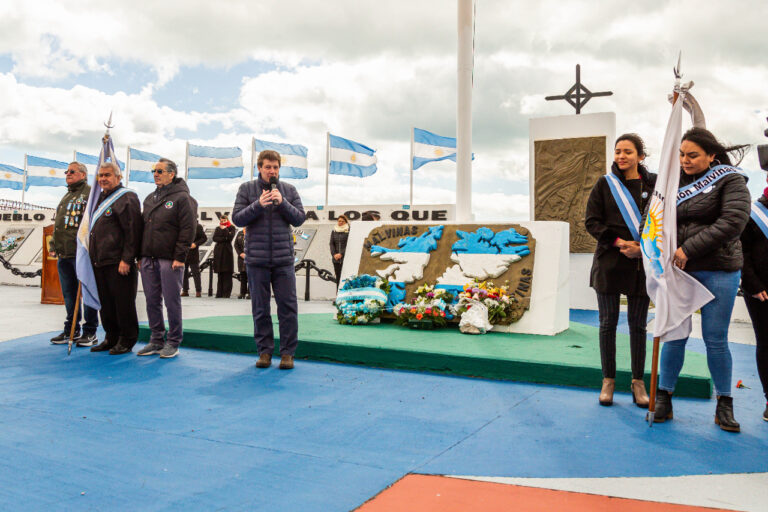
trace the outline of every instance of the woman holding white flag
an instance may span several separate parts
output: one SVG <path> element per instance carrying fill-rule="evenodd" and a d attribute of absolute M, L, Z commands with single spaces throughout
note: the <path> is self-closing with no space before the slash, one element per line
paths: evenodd
<path fill-rule="evenodd" d="M 732 359 L 728 345 L 728 329 L 738 287 L 743 263 L 742 249 L 739 238 L 748 220 L 750 211 L 750 196 L 743 173 L 731 165 L 730 153 L 737 153 L 739 162 L 747 146 L 723 146 L 710 131 L 702 128 L 692 128 L 683 135 L 679 153 L 681 171 L 677 199 L 677 248 L 673 257 L 673 264 L 691 275 L 714 295 L 714 299 L 701 308 L 702 333 L 706 348 L 708 365 L 717 396 L 715 422 L 725 431 L 740 432 L 740 425 L 734 418 L 731 391 Z M 686 338 L 665 342 L 661 353 L 659 391 L 656 400 L 654 421 L 663 422 L 673 417 L 671 397 L 684 361 Z"/>
<path fill-rule="evenodd" d="M 644 141 L 637 134 L 623 134 L 616 140 L 611 173 L 600 178 L 591 191 L 586 208 L 585 225 L 587 230 L 597 241 L 590 277 L 590 286 L 596 290 L 600 324 L 599 339 L 603 380 L 598 403 L 607 406 L 612 406 L 616 374 L 616 332 L 619 316 L 620 294 L 626 295 L 628 302 L 628 322 L 630 333 L 630 349 L 632 374 L 631 389 L 634 403 L 639 407 L 648 408 L 649 400 L 643 379 L 646 351 L 646 329 L 649 300 L 645 284 L 646 280 L 639 243 L 642 218 L 641 214 L 650 199 L 656 180 L 656 174 L 649 173 L 642 163 L 646 156 Z"/>

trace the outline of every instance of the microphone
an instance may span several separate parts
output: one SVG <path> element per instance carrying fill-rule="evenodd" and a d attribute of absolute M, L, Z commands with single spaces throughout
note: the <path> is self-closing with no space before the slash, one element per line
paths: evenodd
<path fill-rule="evenodd" d="M 277 189 L 277 184 L 278 180 L 277 177 L 273 176 L 269 178 L 270 187 L 271 191 L 273 191 Z M 278 202 L 275 198 L 273 201 L 273 206 L 277 206 Z"/>

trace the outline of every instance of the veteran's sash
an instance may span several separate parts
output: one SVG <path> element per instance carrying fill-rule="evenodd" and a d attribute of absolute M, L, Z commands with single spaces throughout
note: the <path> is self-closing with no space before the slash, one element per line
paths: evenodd
<path fill-rule="evenodd" d="M 639 242 L 641 239 L 639 229 L 642 217 L 640 211 L 630 193 L 622 181 L 613 174 L 608 174 L 606 177 L 611 193 L 630 232 L 634 241 Z"/>
<path fill-rule="evenodd" d="M 741 168 L 725 165 L 719 165 L 712 168 L 702 177 L 689 185 L 679 189 L 677 195 L 677 203 L 678 207 L 682 203 L 701 193 L 709 190 L 711 186 L 726 176 L 736 173 L 746 177 L 745 173 Z"/>
<path fill-rule="evenodd" d="M 751 205 L 751 211 L 750 216 L 762 232 L 768 239 L 768 209 L 763 204 L 758 201 Z"/>

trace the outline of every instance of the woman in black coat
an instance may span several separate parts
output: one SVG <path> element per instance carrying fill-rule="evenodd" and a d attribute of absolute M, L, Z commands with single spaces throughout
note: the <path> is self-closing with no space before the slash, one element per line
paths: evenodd
<path fill-rule="evenodd" d="M 766 406 L 762 418 L 768 422 L 768 264 L 768 235 L 762 231 L 755 220 L 761 209 L 763 214 L 768 210 L 768 188 L 766 188 L 756 204 L 752 207 L 753 213 L 741 237 L 744 260 L 741 279 L 741 287 L 745 303 L 751 319 L 756 339 L 756 357 L 758 373 L 766 400 Z"/>
<path fill-rule="evenodd" d="M 334 227 L 330 239 L 330 248 L 336 279 L 337 289 L 338 287 L 349 233 L 349 222 L 346 216 L 342 214 L 338 218 L 337 223 Z"/>
<path fill-rule="evenodd" d="M 587 231 L 598 241 L 590 276 L 590 285 L 596 290 L 600 320 L 599 337 L 603 380 L 599 401 L 600 405 L 612 405 L 615 387 L 616 367 L 616 332 L 619 316 L 620 294 L 627 295 L 632 376 L 631 387 L 634 403 L 639 407 L 648 407 L 649 400 L 643 379 L 646 350 L 646 329 L 649 300 L 646 290 L 645 277 L 639 242 L 642 219 L 640 214 L 625 220 L 611 189 L 625 191 L 624 197 L 635 204 L 638 213 L 643 212 L 652 195 L 657 175 L 649 173 L 641 163 L 645 159 L 646 151 L 642 140 L 637 134 L 623 134 L 615 142 L 614 159 L 610 174 L 600 178 L 591 191 L 587 205 L 585 223 Z M 630 230 L 628 221 L 635 225 L 635 230 Z"/>
<path fill-rule="evenodd" d="M 245 238 L 246 228 L 244 228 L 239 232 L 238 232 L 234 242 L 235 251 L 237 255 L 238 271 L 240 274 L 240 292 L 238 296 L 238 299 L 250 298 L 248 291 L 248 286 L 246 266 L 244 261 L 245 255 Z"/>
<path fill-rule="evenodd" d="M 225 215 L 220 218 L 220 225 L 215 230 L 212 238 L 215 243 L 214 250 L 213 271 L 218 274 L 216 298 L 230 298 L 232 289 L 232 276 L 234 269 L 234 265 L 232 241 L 235 237 L 236 229 Z"/>

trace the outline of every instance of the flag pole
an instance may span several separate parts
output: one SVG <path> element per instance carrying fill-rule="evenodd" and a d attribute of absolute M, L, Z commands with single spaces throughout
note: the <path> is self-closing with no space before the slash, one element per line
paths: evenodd
<path fill-rule="evenodd" d="M 27 166 L 27 154 L 25 154 L 24 157 L 24 174 L 22 190 L 22 199 L 21 197 L 22 206 L 23 208 L 25 201 L 25 194 L 27 187 L 27 177 L 28 173 Z"/>
<path fill-rule="evenodd" d="M 77 291 L 75 304 L 69 336 L 68 345 L 67 355 L 71 354 L 73 344 L 76 325 L 80 322 L 78 322 L 79 305 L 81 300 L 82 292 L 82 285 L 78 280 L 78 287 Z"/>
<path fill-rule="evenodd" d="M 472 88 L 473 56 L 474 0 L 458 0 L 458 25 L 457 70 L 458 74 L 457 85 L 457 147 L 456 160 L 457 164 L 456 179 L 456 220 L 460 222 L 472 221 L 471 193 L 472 189 L 472 163 L 471 158 L 472 148 Z"/>
<path fill-rule="evenodd" d="M 189 147 L 189 143 L 190 142 L 186 141 L 185 152 L 185 178 L 188 182 L 189 179 L 188 170 L 188 165 Z"/>
<path fill-rule="evenodd" d="M 327 209 L 328 203 L 329 190 L 330 158 L 330 136 L 329 132 L 325 132 L 327 133 L 326 156 L 326 164 L 325 187 L 325 200 L 324 204 Z"/>
<path fill-rule="evenodd" d="M 254 177 L 255 159 L 255 153 L 254 149 L 255 145 L 255 137 L 252 137 L 251 146 L 251 159 L 250 176 L 250 180 L 252 181 Z"/>
<path fill-rule="evenodd" d="M 660 341 L 660 337 L 656 336 L 653 339 L 652 365 L 651 374 L 650 387 L 649 406 L 647 418 L 649 423 L 649 428 L 653 426 L 655 415 L 655 405 L 658 377 L 658 368 Z M 675 82 L 672 105 L 673 108 L 679 97 L 680 86 L 682 77 L 681 70 L 681 51 L 678 56 L 677 66 L 673 69 L 675 77 Z"/>
<path fill-rule="evenodd" d="M 412 210 L 413 204 L 413 186 L 414 172 L 413 165 L 414 151 L 414 147 L 415 127 L 412 127 L 411 133 L 410 156 L 409 164 L 410 172 L 410 194 L 409 205 Z"/>
<path fill-rule="evenodd" d="M 127 188 L 129 184 L 130 174 L 130 146 L 128 146 L 126 152 L 127 150 L 126 161 L 126 180 L 125 184 L 126 188 Z"/>

